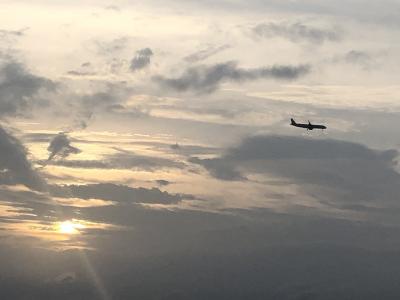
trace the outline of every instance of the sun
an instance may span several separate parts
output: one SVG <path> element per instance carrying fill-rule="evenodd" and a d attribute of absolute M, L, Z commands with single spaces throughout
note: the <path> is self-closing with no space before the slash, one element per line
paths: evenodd
<path fill-rule="evenodd" d="M 63 221 L 65 222 L 60 222 L 57 227 L 59 232 L 65 234 L 78 234 L 79 232 L 78 228 L 79 229 L 83 227 L 82 224 L 76 223 L 72 221 Z"/>

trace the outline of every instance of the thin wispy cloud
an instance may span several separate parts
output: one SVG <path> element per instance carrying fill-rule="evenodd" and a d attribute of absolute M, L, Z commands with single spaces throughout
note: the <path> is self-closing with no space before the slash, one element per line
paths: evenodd
<path fill-rule="evenodd" d="M 280 37 L 289 40 L 293 42 L 298 42 L 307 41 L 316 44 L 320 44 L 326 42 L 336 42 L 340 40 L 342 35 L 338 29 L 325 29 L 311 26 L 298 22 L 293 23 L 285 22 L 278 23 L 272 22 L 267 23 L 261 23 L 255 26 L 252 30 L 255 35 L 262 38 L 269 38 Z"/>
<path fill-rule="evenodd" d="M 206 59 L 226 50 L 230 48 L 231 48 L 231 46 L 226 44 L 221 46 L 216 47 L 214 46 L 210 46 L 197 52 L 191 54 L 185 57 L 184 58 L 185 61 L 192 63 L 197 63 L 206 60 Z"/>

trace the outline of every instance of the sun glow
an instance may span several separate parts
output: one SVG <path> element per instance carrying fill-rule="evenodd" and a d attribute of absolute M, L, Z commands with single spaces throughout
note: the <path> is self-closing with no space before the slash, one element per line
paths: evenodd
<path fill-rule="evenodd" d="M 84 228 L 84 226 L 82 224 L 76 223 L 73 221 L 66 221 L 59 223 L 57 227 L 59 232 L 65 234 L 78 234 L 80 229 Z"/>

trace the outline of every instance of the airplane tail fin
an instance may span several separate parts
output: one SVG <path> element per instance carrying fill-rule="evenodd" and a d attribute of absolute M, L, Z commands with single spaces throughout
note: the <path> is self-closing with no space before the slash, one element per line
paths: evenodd
<path fill-rule="evenodd" d="M 296 125 L 296 123 L 292 117 L 291 120 L 291 125 Z"/>

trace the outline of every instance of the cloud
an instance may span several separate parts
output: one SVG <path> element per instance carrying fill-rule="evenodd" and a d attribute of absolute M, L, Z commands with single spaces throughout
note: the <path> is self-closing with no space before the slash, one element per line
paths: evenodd
<path fill-rule="evenodd" d="M 389 0 L 383 0 L 379 3 L 371 1 L 347 0 L 344 5 L 340 2 L 329 0 L 323 2 L 306 0 L 287 1 L 275 0 L 250 0 L 245 2 L 237 1 L 220 1 L 216 3 L 209 0 L 198 1 L 190 0 L 183 1 L 179 0 L 169 1 L 169 7 L 173 7 L 180 12 L 184 9 L 192 11 L 201 11 L 209 13 L 211 6 L 214 13 L 221 13 L 225 14 L 228 12 L 240 14 L 246 13 L 255 15 L 261 13 L 267 18 L 272 14 L 280 16 L 283 15 L 296 16 L 300 15 L 315 19 L 319 19 L 336 17 L 342 22 L 347 19 L 360 21 L 364 23 L 371 23 L 381 25 L 399 26 L 399 21 L 396 14 L 400 6 L 397 1 Z M 158 0 L 151 1 L 159 4 L 164 3 Z"/>
<path fill-rule="evenodd" d="M 160 204 L 177 204 L 187 198 L 183 195 L 163 192 L 158 189 L 136 188 L 114 184 L 85 184 L 81 185 L 50 186 L 50 195 L 73 201 L 79 199 L 100 199 L 112 201 L 115 205 L 71 208 L 71 212 L 62 213 L 63 218 L 78 218 L 90 221 L 117 225 L 118 230 L 86 230 L 64 242 L 70 246 L 79 241 L 85 241 L 87 247 L 97 251 L 48 251 L 43 247 L 32 248 L 39 243 L 32 237 L 25 237 L 19 242 L 4 230 L 0 245 L 0 262 L 3 267 L 0 275 L 1 299 L 22 299 L 28 296 L 40 299 L 69 299 L 73 298 L 100 299 L 90 276 L 95 272 L 112 299 L 133 298 L 178 298 L 237 299 L 250 298 L 263 299 L 277 297 L 281 299 L 305 298 L 328 299 L 332 295 L 343 297 L 350 294 L 361 299 L 373 299 L 384 290 L 397 296 L 400 292 L 396 279 L 400 275 L 393 261 L 398 261 L 399 227 L 381 226 L 370 222 L 354 221 L 310 215 L 305 216 L 288 213 L 278 213 L 267 209 L 225 210 L 218 213 L 180 209 L 152 209 L 139 203 Z M 344 183 L 360 172 L 366 185 L 370 184 L 369 173 L 383 174 L 392 168 L 396 152 L 390 151 L 375 151 L 358 144 L 332 140 L 317 140 L 289 137 L 260 136 L 248 138 L 219 157 L 229 166 L 237 166 L 243 174 L 253 172 L 283 174 L 300 182 L 321 185 L 317 180 L 332 167 L 335 175 L 351 171 Z M 39 193 L 2 193 L 0 199 L 12 200 L 16 212 L 20 206 L 34 209 L 29 216 L 20 216 L 11 221 L 24 223 L 31 218 L 43 219 L 36 227 L 44 228 L 46 236 L 54 234 L 59 238 L 68 238 L 48 230 L 57 219 L 54 212 L 61 207 L 39 205 Z M 387 182 L 399 186 L 390 171 L 377 182 Z M 398 210 L 386 213 L 398 219 Z M 387 203 L 383 194 L 376 202 Z M 393 200 L 398 198 L 398 190 L 393 190 Z M 6 243 L 11 240 L 12 247 L 7 250 Z M 301 276 L 311 269 L 315 270 L 307 276 Z M 346 200 L 337 195 L 337 203 Z M 376 276 L 394 280 L 376 280 Z M 220 290 L 223 284 L 233 288 Z M 89 260 L 91 269 L 85 270 Z M 377 189 L 377 185 L 372 185 L 371 190 Z M 359 159 L 358 165 L 351 162 Z M 17 196 L 24 197 L 15 201 Z"/>
<path fill-rule="evenodd" d="M 113 5 L 109 5 L 105 7 L 105 10 L 113 11 L 116 12 L 120 12 L 121 10 L 119 6 Z"/>
<path fill-rule="evenodd" d="M 111 40 L 106 41 L 96 40 L 94 42 L 95 45 L 99 54 L 108 56 L 111 55 L 119 54 L 127 48 L 129 41 L 129 37 L 123 36 L 121 37 L 115 38 Z"/>
<path fill-rule="evenodd" d="M 293 23 L 289 23 L 285 22 L 279 23 L 270 22 L 268 23 L 262 23 L 255 26 L 252 30 L 257 36 L 265 38 L 281 37 L 293 42 L 306 41 L 319 44 L 328 41 L 338 41 L 340 38 L 340 33 L 336 30 L 322 29 L 308 26 L 299 22 Z"/>
<path fill-rule="evenodd" d="M 29 28 L 30 27 L 26 27 L 18 30 L 10 30 L 0 29 L 0 38 L 4 39 L 11 36 L 18 37 L 20 37 L 24 35 L 25 33 Z"/>
<path fill-rule="evenodd" d="M 85 62 L 81 64 L 81 67 L 84 68 L 88 68 L 92 66 L 93 65 L 89 62 Z"/>
<path fill-rule="evenodd" d="M 350 50 L 352 51 L 349 51 L 343 55 L 334 57 L 332 61 L 334 63 L 343 62 L 348 64 L 357 65 L 363 68 L 368 70 L 374 66 L 377 68 L 379 67 L 375 60 L 373 58 L 370 54 L 364 51 L 354 50 Z"/>
<path fill-rule="evenodd" d="M 347 53 L 346 52 L 345 59 L 346 61 L 352 63 L 359 63 L 364 64 L 369 62 L 371 58 L 369 54 L 362 51 L 352 50 Z"/>
<path fill-rule="evenodd" d="M 71 154 L 77 154 L 81 152 L 81 150 L 75 147 L 71 146 L 71 142 L 67 135 L 64 133 L 60 133 L 52 139 L 47 149 L 50 153 L 47 161 L 51 161 L 54 157 L 58 156 L 62 158 L 66 158 L 67 157 Z"/>
<path fill-rule="evenodd" d="M 158 157 L 151 156 L 139 155 L 133 152 L 124 150 L 116 147 L 114 149 L 120 152 L 109 156 L 107 160 L 111 166 L 117 166 L 121 167 L 126 166 L 126 167 L 147 169 L 150 170 L 160 168 L 182 168 L 186 165 L 184 163 L 166 158 Z"/>
<path fill-rule="evenodd" d="M 338 54 L 325 61 L 334 65 L 343 64 L 350 65 L 358 67 L 366 71 L 373 70 L 378 70 L 382 68 L 382 64 L 379 63 L 382 53 L 372 53 L 367 51 L 361 50 L 351 50 L 344 53 Z"/>
<path fill-rule="evenodd" d="M 51 91 L 55 90 L 56 84 L 53 82 L 45 78 L 34 75 L 27 70 L 22 64 L 15 62 L 5 62 L 0 67 L 0 117 L 9 116 L 13 116 L 24 113 L 31 109 L 34 105 L 39 103 L 40 97 L 40 92 L 44 90 Z"/>
<path fill-rule="evenodd" d="M 213 159 L 201 159 L 194 157 L 189 159 L 189 162 L 201 165 L 209 171 L 211 175 L 219 179 L 224 180 L 245 180 L 245 177 L 235 168 L 233 164 L 222 159 L 215 158 Z"/>
<path fill-rule="evenodd" d="M 98 73 L 90 71 L 81 71 L 75 70 L 71 70 L 67 72 L 68 75 L 77 77 L 94 76 Z"/>
<path fill-rule="evenodd" d="M 23 145 L 20 142 L 20 141 L 7 132 L 4 128 L 0 127 L 0 184 L 13 185 L 18 184 L 22 184 L 30 188 L 37 190 L 44 190 L 45 183 L 34 169 L 33 169 L 31 164 L 27 158 L 27 152 Z"/>
<path fill-rule="evenodd" d="M 131 60 L 130 69 L 131 71 L 135 71 L 140 70 L 146 67 L 150 64 L 153 53 L 151 49 L 149 48 L 144 48 L 137 51 L 135 57 Z"/>
<path fill-rule="evenodd" d="M 126 226 L 131 226 L 134 230 L 100 235 L 92 242 L 102 250 L 97 258 L 90 254 L 113 298 L 135 297 L 174 299 L 178 298 L 237 299 L 249 298 L 262 299 L 274 298 L 277 294 L 279 299 L 297 299 L 312 296 L 316 299 L 328 299 L 332 293 L 345 296 L 350 293 L 364 299 L 372 298 L 371 291 L 389 290 L 397 295 L 398 287 L 395 280 L 376 280 L 376 273 L 392 279 L 394 268 L 387 268 L 398 255 L 398 228 L 385 228 L 361 222 L 352 222 L 327 218 L 297 216 L 289 214 L 281 214 L 262 209 L 219 213 L 184 210 L 151 210 L 135 205 L 85 208 L 81 213 L 110 222 L 115 221 Z M 314 271 L 308 276 L 303 276 L 311 267 Z M 219 288 L 228 283 L 229 289 Z M 332 272 L 326 272 L 327 263 Z"/>
<path fill-rule="evenodd" d="M 206 59 L 223 51 L 230 48 L 231 46 L 226 44 L 218 47 L 212 46 L 211 46 L 192 54 L 185 57 L 184 60 L 191 63 L 195 63 L 206 60 Z"/>
<path fill-rule="evenodd" d="M 182 201 L 184 195 L 175 194 L 171 194 L 162 191 L 157 188 L 148 189 L 144 188 L 132 188 L 127 186 L 108 183 L 101 183 L 99 184 L 77 185 L 53 186 L 50 188 L 52 195 L 57 197 L 89 199 L 97 199 L 113 201 L 118 205 L 123 205 L 137 203 L 168 204 L 173 204 Z"/>
<path fill-rule="evenodd" d="M 171 184 L 171 182 L 167 180 L 165 180 L 159 179 L 161 180 L 156 180 L 156 183 L 160 186 L 167 186 Z"/>
<path fill-rule="evenodd" d="M 169 78 L 162 76 L 157 76 L 153 79 L 162 86 L 181 92 L 192 91 L 203 93 L 209 93 L 215 91 L 221 83 L 228 81 L 237 82 L 241 82 L 262 79 L 293 80 L 301 77 L 309 73 L 310 69 L 309 65 L 291 66 L 277 66 L 245 69 L 237 67 L 237 62 L 226 62 L 210 66 L 202 65 L 188 68 L 179 78 Z"/>
<path fill-rule="evenodd" d="M 234 212 L 223 214 L 189 211 L 170 211 L 150 210 L 134 205 L 121 207 L 117 212 L 118 207 L 88 208 L 83 212 L 94 211 L 107 218 L 116 218 L 120 213 L 124 221 L 129 222 L 133 229 L 100 233 L 94 239 L 90 234 L 83 237 L 101 248 L 96 251 L 75 250 L 63 251 L 52 251 L 39 247 L 32 247 L 33 238 L 18 243 L 19 247 L 0 244 L 0 262 L 3 267 L 0 274 L 0 297 L 4 299 L 88 299 L 103 299 L 96 291 L 99 281 L 110 296 L 109 299 L 230 299 L 299 299 L 303 298 L 324 299 L 345 298 L 350 294 L 358 299 L 375 299 L 383 294 L 397 296 L 400 292 L 396 279 L 400 276 L 397 266 L 399 262 L 398 244 L 399 228 L 383 228 L 360 222 L 355 223 L 324 218 L 307 218 L 284 214 L 278 214 L 265 210 Z M 388 280 L 376 280 L 377 276 Z M 221 290 L 221 286 L 229 286 Z"/>
<path fill-rule="evenodd" d="M 177 161 L 165 158 L 150 156 L 140 155 L 133 152 L 127 151 L 117 150 L 120 148 L 115 148 L 119 153 L 112 154 L 104 157 L 104 159 L 98 160 L 65 160 L 49 162 L 50 164 L 55 165 L 63 166 L 73 168 L 85 168 L 89 169 L 93 168 L 106 169 L 139 169 L 143 170 L 152 171 L 157 169 L 170 168 L 176 168 L 183 169 L 186 165 L 182 162 Z"/>
<path fill-rule="evenodd" d="M 86 129 L 89 123 L 95 114 L 99 112 L 110 111 L 110 107 L 117 105 L 127 99 L 132 92 L 131 88 L 127 87 L 125 83 L 112 83 L 106 82 L 104 85 L 99 87 L 98 91 L 91 94 L 74 95 L 74 102 L 69 103 L 69 109 L 74 106 L 73 119 L 70 129 L 69 127 L 65 130 Z"/>
<path fill-rule="evenodd" d="M 212 176 L 225 180 L 244 180 L 248 174 L 271 174 L 280 178 L 285 178 L 300 185 L 307 194 L 315 196 L 320 202 L 337 208 L 352 209 L 351 204 L 355 209 L 359 204 L 365 209 L 379 207 L 383 208 L 392 207 L 398 207 L 396 195 L 400 192 L 400 176 L 394 169 L 398 153 L 394 150 L 382 151 L 375 151 L 360 144 L 336 140 L 317 140 L 285 136 L 256 136 L 245 139 L 239 146 L 231 148 L 221 157 L 209 159 L 192 158 L 190 162 L 199 164 L 206 168 Z"/>

